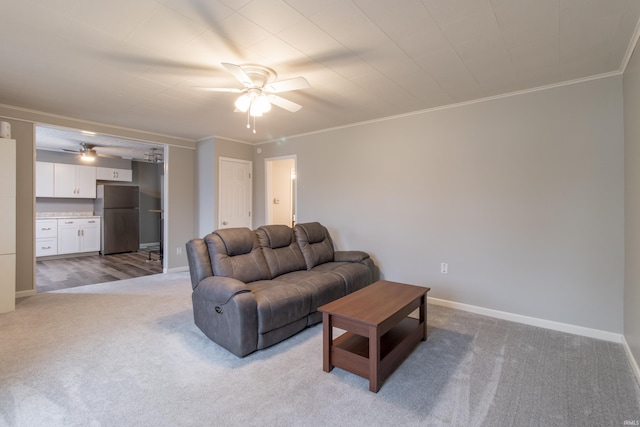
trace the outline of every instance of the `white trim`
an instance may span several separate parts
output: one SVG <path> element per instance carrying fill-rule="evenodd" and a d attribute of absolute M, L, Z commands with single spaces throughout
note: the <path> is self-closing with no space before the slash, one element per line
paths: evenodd
<path fill-rule="evenodd" d="M 252 146 L 257 144 L 249 142 L 232 138 L 219 135 L 212 135 L 210 136 L 204 137 L 197 140 L 196 142 L 200 142 L 212 139 L 215 141 L 217 139 L 222 139 L 227 141 L 239 143 Z"/>
<path fill-rule="evenodd" d="M 521 315 L 455 302 L 436 298 L 428 297 L 428 302 L 432 304 L 456 309 L 482 315 L 548 329 L 564 332 L 617 343 L 622 343 L 622 334 L 595 329 L 548 320 Z"/>
<path fill-rule="evenodd" d="M 31 296 L 36 295 L 36 290 L 34 289 L 30 290 L 20 291 L 16 291 L 15 295 L 16 299 L 21 298 L 27 297 Z"/>
<path fill-rule="evenodd" d="M 163 273 L 165 274 L 168 273 L 174 273 L 185 272 L 189 271 L 189 267 L 187 266 L 183 266 L 179 267 L 176 267 L 168 269 L 164 269 Z"/>
<path fill-rule="evenodd" d="M 272 210 L 271 201 L 272 195 L 271 191 L 272 169 L 272 162 L 282 160 L 292 159 L 294 162 L 294 167 L 297 175 L 298 174 L 297 155 L 293 154 L 294 155 L 286 155 L 275 157 L 264 158 L 264 167 L 265 175 L 264 179 L 265 191 L 265 201 L 264 224 L 272 224 Z M 295 206 L 292 206 L 292 211 L 297 213 L 297 185 L 294 190 L 296 193 L 294 196 L 295 202 Z"/>
<path fill-rule="evenodd" d="M 624 348 L 635 376 L 638 383 L 640 386 L 640 368 L 638 364 L 633 355 L 624 335 L 622 337 L 622 344 Z"/>
<path fill-rule="evenodd" d="M 638 22 L 624 56 L 620 69 L 621 73 L 625 72 L 629 62 L 635 49 L 637 44 L 640 37 L 640 20 Z"/>

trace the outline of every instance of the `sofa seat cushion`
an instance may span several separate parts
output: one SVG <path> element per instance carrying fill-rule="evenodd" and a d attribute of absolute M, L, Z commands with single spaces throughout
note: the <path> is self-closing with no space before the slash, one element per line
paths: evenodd
<path fill-rule="evenodd" d="M 338 268 L 342 266 L 346 266 L 352 263 L 346 262 L 327 262 L 318 265 L 309 270 L 311 273 L 315 273 L 324 272 L 322 273 L 332 272 Z"/>
<path fill-rule="evenodd" d="M 310 312 L 316 311 L 318 307 L 342 297 L 346 295 L 345 289 L 346 289 L 344 281 L 340 275 L 331 272 L 323 273 L 308 271 L 296 271 L 278 277 L 278 281 L 284 281 L 301 288 L 310 293 L 311 297 L 311 303 Z"/>
<path fill-rule="evenodd" d="M 290 283 L 273 280 L 262 280 L 246 284 L 255 298 L 257 306 L 258 322 L 258 333 L 266 333 L 306 317 L 309 313 L 311 309 L 311 294 L 303 289 Z"/>
<path fill-rule="evenodd" d="M 341 277 L 345 286 L 345 295 L 360 289 L 372 283 L 373 279 L 373 274 L 371 269 L 366 265 L 362 263 L 340 262 L 330 262 L 316 266 L 310 271 L 314 273 L 323 272 L 330 272 Z"/>

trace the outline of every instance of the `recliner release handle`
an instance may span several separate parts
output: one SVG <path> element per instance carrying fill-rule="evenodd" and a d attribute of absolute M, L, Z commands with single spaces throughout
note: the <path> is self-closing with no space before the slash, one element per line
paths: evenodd
<path fill-rule="evenodd" d="M 229 301 L 237 295 L 244 293 L 250 292 L 250 290 L 246 289 L 235 292 L 231 295 L 225 302 L 219 305 L 215 306 L 215 310 L 217 314 L 222 314 L 223 312 L 222 306 L 226 305 Z"/>

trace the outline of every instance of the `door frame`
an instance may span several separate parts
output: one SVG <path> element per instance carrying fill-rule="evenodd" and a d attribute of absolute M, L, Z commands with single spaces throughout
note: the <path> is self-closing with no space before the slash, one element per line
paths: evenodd
<path fill-rule="evenodd" d="M 222 166 L 223 162 L 232 162 L 246 164 L 249 166 L 249 180 L 248 205 L 250 214 L 249 217 L 249 228 L 252 228 L 253 218 L 252 198 L 253 196 L 253 161 L 241 159 L 219 156 L 218 169 L 217 208 L 217 217 L 216 221 L 217 225 L 217 229 L 223 228 L 222 223 L 221 207 L 222 193 L 221 189 L 224 183 L 223 181 Z"/>
<path fill-rule="evenodd" d="M 291 188 L 292 196 L 292 204 L 291 208 L 292 212 L 292 221 L 295 223 L 297 211 L 297 180 L 298 174 L 297 159 L 297 155 L 290 155 L 267 158 L 264 159 L 265 180 L 265 224 L 271 224 L 273 220 L 272 204 L 271 201 L 273 199 L 272 180 L 272 163 L 278 161 L 292 159 L 296 176 L 295 178 L 291 180 L 292 190 Z"/>

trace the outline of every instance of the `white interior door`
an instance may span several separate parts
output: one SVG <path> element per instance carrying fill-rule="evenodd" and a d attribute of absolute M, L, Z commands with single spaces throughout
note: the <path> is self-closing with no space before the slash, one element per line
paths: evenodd
<path fill-rule="evenodd" d="M 219 203 L 218 228 L 247 227 L 252 229 L 252 206 L 251 202 L 252 192 L 251 173 L 252 175 L 252 162 L 243 160 L 221 157 L 219 165 L 220 174 L 219 181 Z"/>

